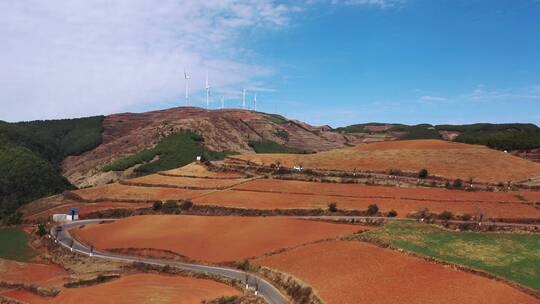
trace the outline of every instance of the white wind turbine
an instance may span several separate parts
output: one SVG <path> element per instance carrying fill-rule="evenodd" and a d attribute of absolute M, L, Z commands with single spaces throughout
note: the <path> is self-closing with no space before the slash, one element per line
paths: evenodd
<path fill-rule="evenodd" d="M 225 99 L 223 95 L 221 97 L 221 109 L 224 109 L 224 105 Z"/>
<path fill-rule="evenodd" d="M 206 74 L 206 87 L 205 85 L 206 93 L 206 107 L 208 110 L 209 106 L 210 89 L 210 88 L 208 76 L 208 71 Z"/>
<path fill-rule="evenodd" d="M 184 69 L 185 87 L 185 95 L 186 105 L 189 106 L 189 81 L 191 78 L 191 76 L 187 74 L 185 67 Z"/>
<path fill-rule="evenodd" d="M 255 92 L 253 102 L 253 110 L 256 111 L 257 109 L 257 95 Z"/>

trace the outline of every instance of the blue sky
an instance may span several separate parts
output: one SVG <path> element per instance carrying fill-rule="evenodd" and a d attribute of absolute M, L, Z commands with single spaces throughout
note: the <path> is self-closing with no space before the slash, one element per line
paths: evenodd
<path fill-rule="evenodd" d="M 42 8 L 39 1 L 25 0 L 18 5 L 2 4 L 3 22 L 10 26 L 0 32 L 8 41 L 8 47 L 0 52 L 7 68 L 0 72 L 0 102 L 6 111 L 0 111 L 0 119 L 8 121 L 81 116 L 129 111 L 143 111 L 184 104 L 183 67 L 192 75 L 191 103 L 204 107 L 204 76 L 208 70 L 212 91 L 211 108 L 218 108 L 220 96 L 224 96 L 228 107 L 239 107 L 241 88 L 247 87 L 249 101 L 256 91 L 260 110 L 278 113 L 314 124 L 338 126 L 371 121 L 413 123 L 540 122 L 540 1 L 528 0 L 503 1 L 383 0 L 322 1 L 318 0 L 288 2 L 213 0 L 207 7 L 196 1 L 118 1 L 117 5 L 104 6 L 100 1 L 79 1 L 67 8 L 60 4 Z M 53 36 L 52 41 L 43 41 L 43 35 Z"/>

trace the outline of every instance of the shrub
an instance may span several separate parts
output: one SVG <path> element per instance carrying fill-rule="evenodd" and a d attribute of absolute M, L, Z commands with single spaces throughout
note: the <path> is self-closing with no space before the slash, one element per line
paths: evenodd
<path fill-rule="evenodd" d="M 443 220 L 448 220 L 452 219 L 453 215 L 450 211 L 444 211 L 439 214 L 439 218 Z"/>
<path fill-rule="evenodd" d="M 337 204 L 338 203 L 332 202 L 328 204 L 328 210 L 331 212 L 336 212 L 338 211 Z"/>
<path fill-rule="evenodd" d="M 17 211 L 5 217 L 4 221 L 6 225 L 16 225 L 21 224 L 23 215 L 21 212 Z"/>
<path fill-rule="evenodd" d="M 387 172 L 388 175 L 401 175 L 402 173 L 403 172 L 399 169 L 395 168 L 390 168 L 392 169 L 388 169 Z"/>
<path fill-rule="evenodd" d="M 184 210 L 188 210 L 192 208 L 193 206 L 193 202 L 190 200 L 185 200 L 185 202 L 184 200 L 180 206 L 181 209 Z"/>
<path fill-rule="evenodd" d="M 452 187 L 455 188 L 457 188 L 458 189 L 463 187 L 463 181 L 461 179 L 457 179 L 452 183 Z"/>
<path fill-rule="evenodd" d="M 397 216 L 397 212 L 395 210 L 391 210 L 387 213 L 387 217 L 395 217 Z"/>
<path fill-rule="evenodd" d="M 374 215 L 379 212 L 379 208 L 376 204 L 372 204 L 368 206 L 367 213 L 369 215 Z"/>
<path fill-rule="evenodd" d="M 152 209 L 155 211 L 157 211 L 161 210 L 163 205 L 162 202 L 157 201 L 153 203 Z"/>
<path fill-rule="evenodd" d="M 252 267 L 248 259 L 245 259 L 244 261 L 239 264 L 238 263 L 238 268 L 242 270 L 247 271 L 251 270 Z"/>
<path fill-rule="evenodd" d="M 467 214 L 463 214 L 462 216 L 462 220 L 464 221 L 468 221 L 471 220 L 472 216 L 471 215 L 466 213 Z"/>
<path fill-rule="evenodd" d="M 427 178 L 429 174 L 428 173 L 427 169 L 421 169 L 418 173 L 418 177 L 422 179 L 423 179 Z"/>
<path fill-rule="evenodd" d="M 167 213 L 171 213 L 178 209 L 177 203 L 174 201 L 169 200 L 162 204 L 162 210 Z"/>
<path fill-rule="evenodd" d="M 38 224 L 38 227 L 37 232 L 36 232 L 39 237 L 42 237 L 47 234 L 47 231 L 44 225 L 42 224 Z"/>

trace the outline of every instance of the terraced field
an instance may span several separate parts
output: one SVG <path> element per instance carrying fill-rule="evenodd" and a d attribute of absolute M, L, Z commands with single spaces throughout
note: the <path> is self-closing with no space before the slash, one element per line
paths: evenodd
<path fill-rule="evenodd" d="M 85 226 L 81 229 L 73 229 L 72 234 L 79 239 L 94 246 L 98 249 L 107 250 L 122 248 L 141 249 L 152 249 L 172 252 L 193 260 L 213 262 L 235 261 L 250 257 L 262 255 L 280 249 L 357 232 L 361 227 L 354 225 L 335 224 L 287 218 L 271 217 L 266 218 L 248 217 L 216 217 L 194 216 L 159 215 L 129 217 L 110 224 Z"/>
<path fill-rule="evenodd" d="M 301 164 L 306 168 L 334 170 L 351 171 L 358 170 L 383 172 L 389 169 L 399 169 L 405 172 L 416 173 L 420 170 L 425 168 L 433 175 L 453 179 L 459 178 L 465 180 L 473 179 L 478 182 L 487 182 L 494 183 L 512 181 L 520 181 L 540 176 L 540 164 L 533 162 L 505 153 L 490 149 L 484 146 L 472 145 L 436 140 L 411 140 L 401 141 L 383 142 L 359 145 L 355 147 L 338 149 L 306 155 L 290 154 L 249 154 L 232 157 L 257 164 L 265 164 L 280 163 L 284 166 L 291 168 L 295 165 Z"/>
<path fill-rule="evenodd" d="M 271 256 L 255 260 L 255 264 L 266 266 L 290 274 L 312 286 L 325 303 L 331 304 L 344 303 L 375 303 L 379 304 L 394 303 L 468 303 L 472 304 L 515 303 L 527 304 L 540 302 L 539 300 L 504 283 L 443 266 L 387 249 L 383 249 L 367 243 L 348 241 L 332 241 L 309 245 Z"/>

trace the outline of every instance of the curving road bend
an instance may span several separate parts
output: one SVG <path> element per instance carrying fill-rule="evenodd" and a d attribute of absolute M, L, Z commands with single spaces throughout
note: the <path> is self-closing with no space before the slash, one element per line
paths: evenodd
<path fill-rule="evenodd" d="M 257 276 L 247 273 L 243 271 L 229 268 L 187 263 L 183 263 L 158 259 L 144 258 L 100 252 L 95 250 L 91 253 L 89 248 L 73 239 L 67 229 L 84 225 L 95 224 L 114 221 L 115 220 L 93 219 L 89 220 L 81 220 L 51 228 L 50 234 L 60 245 L 73 251 L 86 255 L 104 259 L 115 260 L 130 262 L 139 262 L 152 265 L 163 266 L 168 266 L 186 270 L 203 272 L 245 282 L 247 275 L 249 284 L 252 287 L 258 285 L 258 293 L 270 304 L 286 304 L 290 302 L 280 291 L 267 281 Z M 61 231 L 56 231 L 56 227 L 61 227 Z"/>

